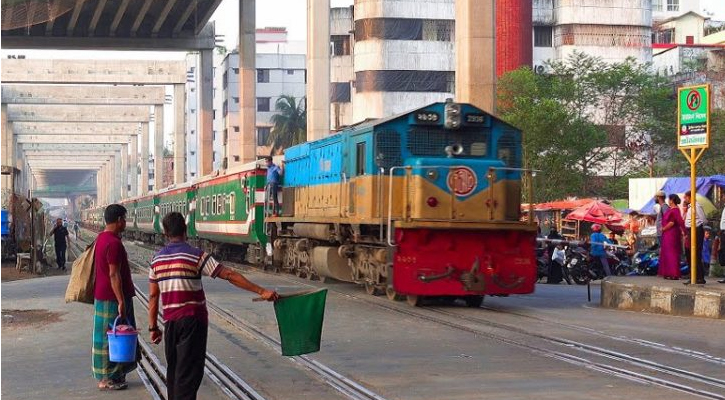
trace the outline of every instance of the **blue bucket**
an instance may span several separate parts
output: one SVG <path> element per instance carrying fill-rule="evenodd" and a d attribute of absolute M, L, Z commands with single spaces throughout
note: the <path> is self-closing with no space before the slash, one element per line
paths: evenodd
<path fill-rule="evenodd" d="M 111 362 L 132 362 L 136 361 L 136 352 L 138 332 L 135 329 L 118 331 L 117 326 L 120 316 L 117 316 L 115 320 L 114 319 L 113 329 L 107 331 L 107 335 L 109 344 L 109 358 Z"/>

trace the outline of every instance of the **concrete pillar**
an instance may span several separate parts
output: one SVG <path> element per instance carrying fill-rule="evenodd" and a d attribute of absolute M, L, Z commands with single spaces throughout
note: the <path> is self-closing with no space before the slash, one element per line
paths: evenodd
<path fill-rule="evenodd" d="M 307 0 L 307 87 L 306 91 L 307 111 L 307 140 L 316 140 L 328 136 L 330 132 L 330 21 L 330 0 Z"/>
<path fill-rule="evenodd" d="M 495 0 L 455 0 L 456 12 L 455 35 L 456 70 L 455 89 L 456 101 L 470 103 L 490 113 L 495 113 L 496 86 L 495 67 L 496 63 L 495 52 Z"/>
<path fill-rule="evenodd" d="M 154 166 L 154 182 L 155 180 L 154 190 L 159 191 L 163 186 L 163 152 L 164 146 L 163 105 L 155 105 L 154 108 L 155 123 Z"/>
<path fill-rule="evenodd" d="M 120 151 L 115 154 L 114 174 L 112 177 L 111 184 L 113 189 L 113 202 L 116 203 L 122 199 L 122 190 L 121 190 L 124 173 L 123 172 L 123 164 L 122 160 L 125 158 Z"/>
<path fill-rule="evenodd" d="M 213 53 L 211 49 L 200 51 L 199 84 L 199 98 L 200 98 L 198 110 L 199 114 L 197 157 L 197 176 L 204 176 L 210 174 L 213 169 Z"/>
<path fill-rule="evenodd" d="M 107 205 L 111 203 L 111 192 L 110 188 L 111 180 L 111 171 L 112 161 L 108 161 L 105 166 L 104 171 L 103 183 L 104 191 L 104 205 Z M 113 159 L 111 156 L 111 160 Z"/>
<path fill-rule="evenodd" d="M 128 197 L 129 165 L 128 161 L 129 155 L 129 144 L 125 144 L 121 146 L 120 159 L 121 168 L 120 175 L 120 182 L 117 183 L 120 189 L 120 199 L 125 199 Z"/>
<path fill-rule="evenodd" d="M 131 137 L 130 147 L 129 164 L 128 164 L 130 176 L 130 186 L 131 190 L 128 197 L 134 197 L 138 196 L 139 191 L 138 182 L 138 143 L 140 139 L 140 135 L 135 135 Z"/>
<path fill-rule="evenodd" d="M 174 184 L 178 185 L 185 182 L 186 152 L 186 121 L 185 108 L 186 98 L 185 85 L 181 84 L 175 84 L 174 87 L 174 164 L 173 172 L 174 178 Z"/>
<path fill-rule="evenodd" d="M 7 115 L 7 104 L 3 104 L 0 106 L 1 110 L 1 121 L 0 121 L 2 132 L 1 154 L 2 160 L 2 165 L 13 165 L 8 162 L 9 160 L 9 154 L 12 150 L 8 145 L 7 139 L 9 136 L 8 122 Z"/>
<path fill-rule="evenodd" d="M 14 153 L 15 151 L 13 136 L 12 125 L 8 123 L 7 114 L 7 104 L 1 104 L 1 121 L 0 121 L 2 132 L 1 148 L 2 148 L 1 156 L 2 160 L 2 165 L 5 166 L 15 167 Z M 14 191 L 13 186 L 13 174 L 8 175 L 2 175 L 1 186 L 3 190 L 3 196 L 9 195 Z M 4 204 L 7 199 L 3 199 L 3 204 Z M 5 192 L 6 189 L 10 191 L 9 193 Z"/>
<path fill-rule="evenodd" d="M 141 126 L 140 144 L 141 158 L 141 177 L 140 181 L 141 187 L 140 195 L 144 195 L 148 194 L 149 180 L 149 148 L 150 144 L 149 139 L 149 123 L 142 123 Z"/>
<path fill-rule="evenodd" d="M 256 0 L 244 0 L 240 2 L 239 29 L 239 91 L 240 101 L 239 122 L 241 138 L 240 163 L 253 162 L 256 158 L 256 87 L 256 55 L 255 32 L 256 28 L 255 5 Z M 232 159 L 227 159 L 229 166 L 233 163 Z M 227 150 L 227 154 L 232 153 Z"/>
<path fill-rule="evenodd" d="M 103 183 L 102 176 L 103 178 L 104 165 L 101 165 L 99 169 L 96 174 L 96 205 L 98 205 L 102 204 L 103 200 Z"/>

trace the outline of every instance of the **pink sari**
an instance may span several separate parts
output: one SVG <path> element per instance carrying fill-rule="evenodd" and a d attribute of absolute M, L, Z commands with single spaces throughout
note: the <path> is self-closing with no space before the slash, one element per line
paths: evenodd
<path fill-rule="evenodd" d="M 662 226 L 666 226 L 671 222 L 675 223 L 672 227 L 663 232 L 661 242 L 658 275 L 668 278 L 675 279 L 680 279 L 680 262 L 682 250 L 682 241 L 684 226 L 684 222 L 678 208 L 671 208 L 663 215 Z"/>

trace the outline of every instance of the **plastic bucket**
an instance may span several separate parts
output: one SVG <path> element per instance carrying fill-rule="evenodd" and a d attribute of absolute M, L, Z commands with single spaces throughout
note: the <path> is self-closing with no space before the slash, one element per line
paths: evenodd
<path fill-rule="evenodd" d="M 278 323 L 281 341 L 282 355 L 287 356 L 295 356 L 319 351 L 323 323 L 327 289 L 321 289 L 316 291 L 294 295 L 284 296 L 274 304 L 275 312 Z"/>
<path fill-rule="evenodd" d="M 136 352 L 138 332 L 134 329 L 121 330 L 117 330 L 117 326 L 120 316 L 118 316 L 114 321 L 113 328 L 107 332 L 109 347 L 109 358 L 111 362 L 132 362 L 136 361 Z"/>

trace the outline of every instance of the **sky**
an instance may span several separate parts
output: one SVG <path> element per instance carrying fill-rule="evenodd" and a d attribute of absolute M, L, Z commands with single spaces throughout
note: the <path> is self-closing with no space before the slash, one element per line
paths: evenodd
<path fill-rule="evenodd" d="M 288 40 L 297 41 L 306 41 L 306 0 L 256 0 L 257 27 L 261 28 L 270 26 L 279 27 L 286 27 L 289 33 Z M 237 45 L 238 27 L 238 16 L 239 0 L 223 0 L 211 19 L 216 22 L 216 33 L 223 36 L 224 44 L 229 50 Z M 70 58 L 81 59 L 85 58 L 108 59 L 116 59 L 120 56 L 115 52 L 52 51 L 22 51 L 28 58 Z M 124 52 L 123 57 L 127 59 L 164 59 L 183 60 L 185 57 L 184 53 L 176 52 Z M 700 0 L 701 9 L 714 14 L 710 17 L 715 20 L 725 21 L 725 0 Z M 354 0 L 330 0 L 331 7 L 343 7 L 352 5 Z M 3 59 L 8 54 L 19 54 L 17 50 L 13 51 L 1 50 Z"/>

